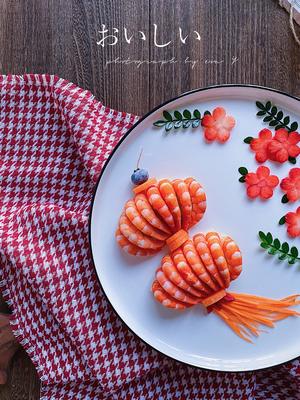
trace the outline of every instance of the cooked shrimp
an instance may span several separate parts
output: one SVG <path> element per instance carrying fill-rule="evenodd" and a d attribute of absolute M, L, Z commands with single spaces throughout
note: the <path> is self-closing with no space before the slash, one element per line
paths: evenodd
<path fill-rule="evenodd" d="M 189 229 L 191 225 L 192 215 L 192 203 L 190 194 L 188 188 L 187 184 L 182 180 L 181 179 L 177 179 L 172 182 L 172 184 L 176 193 L 179 204 L 181 209 L 182 221 L 182 229 L 187 230 Z"/>
<path fill-rule="evenodd" d="M 214 291 L 218 290 L 218 287 L 213 280 L 203 264 L 199 256 L 192 240 L 188 240 L 183 244 L 182 249 L 186 259 L 190 265 L 192 269 L 201 282 L 208 286 L 205 289 L 205 285 L 203 291 L 208 293 L 212 292 L 208 288 L 212 289 Z"/>
<path fill-rule="evenodd" d="M 240 274 L 242 270 L 242 256 L 239 248 L 235 242 L 234 240 L 227 236 L 227 237 L 222 238 L 222 245 L 225 257 L 227 261 L 230 273 L 231 280 L 233 280 L 237 278 Z"/>
<path fill-rule="evenodd" d="M 231 279 L 230 278 L 230 274 L 229 269 L 222 247 L 222 243 L 218 233 L 214 232 L 210 232 L 206 234 L 206 240 L 211 254 L 215 264 L 217 267 L 220 275 L 224 284 L 225 288 L 229 287 Z"/>
<path fill-rule="evenodd" d="M 201 298 L 202 296 L 200 292 L 194 289 L 186 282 L 178 271 L 173 261 L 170 256 L 164 256 L 161 263 L 161 268 L 168 280 L 169 279 L 175 285 L 184 290 L 190 293 L 196 297 L 200 297 Z"/>
<path fill-rule="evenodd" d="M 207 270 L 215 280 L 222 289 L 224 286 L 223 282 L 219 274 L 219 272 L 212 258 L 209 247 L 208 247 L 205 236 L 201 233 L 194 236 L 193 241 L 197 251 L 201 259 Z"/>
<path fill-rule="evenodd" d="M 177 199 L 176 194 L 171 182 L 169 180 L 165 179 L 160 181 L 159 182 L 159 190 L 162 197 L 165 201 L 170 211 L 173 216 L 175 222 L 175 226 L 176 230 L 182 229 L 181 228 L 181 212 L 179 204 Z"/>
<path fill-rule="evenodd" d="M 147 191 L 147 197 L 154 210 L 160 215 L 163 220 L 172 230 L 173 232 L 175 229 L 175 222 L 173 217 L 165 201 L 162 197 L 158 188 L 156 187 L 150 187 Z"/>
<path fill-rule="evenodd" d="M 191 226 L 195 225 L 195 224 L 201 220 L 206 210 L 206 195 L 203 188 L 199 182 L 198 182 L 193 178 L 186 178 L 185 181 L 188 187 L 189 192 L 191 197 L 192 205 L 192 215 Z"/>
<path fill-rule="evenodd" d="M 175 299 L 168 295 L 168 294 L 161 286 L 156 279 L 153 283 L 151 289 L 156 300 L 162 304 L 164 306 L 168 308 L 179 309 L 184 309 L 190 306 L 186 304 Z"/>
<path fill-rule="evenodd" d="M 126 215 L 132 224 L 139 230 L 146 235 L 159 240 L 166 240 L 169 235 L 165 233 L 161 233 L 157 230 L 150 224 L 147 221 L 140 213 L 137 209 L 135 204 L 133 200 L 129 200 L 126 204 L 124 210 Z"/>
<path fill-rule="evenodd" d="M 206 292 L 205 288 L 203 284 L 198 278 L 186 259 L 181 248 L 176 249 L 171 255 L 174 262 L 178 271 L 185 281 L 196 289 L 205 293 Z"/>
<path fill-rule="evenodd" d="M 159 268 L 156 273 L 156 279 L 160 284 L 165 291 L 173 298 L 182 302 L 187 303 L 193 305 L 199 303 L 199 299 L 198 299 L 193 296 L 188 294 L 175 285 L 168 279 L 164 273 L 161 268 Z"/>
<path fill-rule="evenodd" d="M 157 217 L 150 204 L 147 198 L 144 194 L 139 194 L 134 197 L 135 204 L 137 209 L 140 213 L 153 227 L 162 231 L 168 234 L 172 234 L 169 228 Z"/>
<path fill-rule="evenodd" d="M 120 218 L 119 223 L 119 229 L 122 234 L 132 243 L 138 247 L 146 249 L 159 250 L 164 246 L 164 242 L 160 241 L 156 239 L 153 239 L 145 235 L 136 228 L 130 221 L 127 216 L 123 213 Z"/>
<path fill-rule="evenodd" d="M 118 243 L 123 250 L 129 254 L 137 256 L 146 256 L 153 255 L 156 251 L 148 249 L 143 249 L 138 247 L 125 238 L 118 228 L 115 234 L 116 238 L 116 239 Z"/>

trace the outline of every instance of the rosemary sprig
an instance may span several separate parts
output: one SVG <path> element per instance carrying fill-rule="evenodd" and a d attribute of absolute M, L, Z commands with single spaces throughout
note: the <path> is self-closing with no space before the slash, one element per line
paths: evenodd
<path fill-rule="evenodd" d="M 281 243 L 278 238 L 274 238 L 270 232 L 266 233 L 259 231 L 260 246 L 265 250 L 271 255 L 277 255 L 279 260 L 286 260 L 290 264 L 295 264 L 296 262 L 300 262 L 300 258 L 298 257 L 299 253 L 298 249 L 294 246 L 290 247 L 290 245 L 286 242 Z"/>
<path fill-rule="evenodd" d="M 290 124 L 290 116 L 284 116 L 283 111 L 280 110 L 274 105 L 269 101 L 264 104 L 257 100 L 256 105 L 259 110 L 256 115 L 260 117 L 264 117 L 263 121 L 268 123 L 272 127 L 276 130 L 283 128 L 287 129 L 289 133 L 295 131 L 298 129 L 298 123 L 295 121 Z"/>
<path fill-rule="evenodd" d="M 196 128 L 200 125 L 202 117 L 200 111 L 196 108 L 192 113 L 186 108 L 182 113 L 176 109 L 173 113 L 173 117 L 169 111 L 165 110 L 163 112 L 163 119 L 157 121 L 152 124 L 158 128 L 164 127 L 166 132 L 167 132 L 174 128 L 175 129 L 183 128 L 186 129 L 190 127 Z M 209 111 L 205 111 L 203 115 L 210 114 Z"/>

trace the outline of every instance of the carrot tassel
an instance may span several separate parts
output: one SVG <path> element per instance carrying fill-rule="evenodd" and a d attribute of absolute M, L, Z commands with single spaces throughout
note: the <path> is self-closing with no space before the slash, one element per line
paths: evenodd
<path fill-rule="evenodd" d="M 300 313 L 289 308 L 290 307 L 300 304 L 299 295 L 295 295 L 289 296 L 280 300 L 276 300 L 248 294 L 227 293 L 235 299 L 227 302 L 225 298 L 210 306 L 210 310 L 216 314 L 240 337 L 249 342 L 251 336 L 258 336 L 261 331 L 258 328 L 259 325 L 264 325 L 272 328 L 275 327 L 275 322 L 279 321 L 291 316 L 300 316 Z"/>

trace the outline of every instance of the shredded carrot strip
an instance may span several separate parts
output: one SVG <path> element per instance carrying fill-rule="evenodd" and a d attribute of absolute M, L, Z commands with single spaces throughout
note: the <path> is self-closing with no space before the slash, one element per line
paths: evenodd
<path fill-rule="evenodd" d="M 238 327 L 237 328 L 236 324 L 231 321 L 230 320 L 222 311 L 215 308 L 213 311 L 218 315 L 219 315 L 221 319 L 223 319 L 225 323 L 229 325 L 232 330 L 241 338 L 247 341 L 248 342 L 252 343 L 252 342 L 246 335 L 242 333 Z"/>
<path fill-rule="evenodd" d="M 291 316 L 300 316 L 300 313 L 295 310 L 288 308 L 300 304 L 299 295 L 292 295 L 279 300 L 275 300 L 248 294 L 227 293 L 236 299 L 228 303 L 223 299 L 215 304 L 211 305 L 211 310 L 219 316 L 238 336 L 247 341 L 250 342 L 252 341 L 248 338 L 252 335 L 257 336 L 264 330 L 259 329 L 259 325 L 265 325 L 273 328 L 276 322 Z"/>

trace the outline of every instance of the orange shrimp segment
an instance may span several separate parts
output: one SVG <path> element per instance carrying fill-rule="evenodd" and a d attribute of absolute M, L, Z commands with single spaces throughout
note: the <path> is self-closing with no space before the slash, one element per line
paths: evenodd
<path fill-rule="evenodd" d="M 157 217 L 150 204 L 147 198 L 144 194 L 137 194 L 134 199 L 136 207 L 139 212 L 153 227 L 162 231 L 168 234 L 172 234 L 169 228 Z"/>
<path fill-rule="evenodd" d="M 168 279 L 164 273 L 161 268 L 159 268 L 156 273 L 156 279 L 165 291 L 173 298 L 182 302 L 187 303 L 193 305 L 199 303 L 199 300 L 193 296 L 188 294 L 175 285 Z"/>
<path fill-rule="evenodd" d="M 206 292 L 205 288 L 203 284 L 198 278 L 191 267 L 190 266 L 184 255 L 183 251 L 179 248 L 178 249 L 171 253 L 172 258 L 174 263 L 175 264 L 178 271 L 182 277 L 188 284 L 192 286 L 196 289 L 201 291 L 205 293 Z"/>
<path fill-rule="evenodd" d="M 166 224 L 174 231 L 175 229 L 175 222 L 173 217 L 165 201 L 162 197 L 158 188 L 156 187 L 150 187 L 147 191 L 147 199 L 148 197 L 150 203 L 153 208 L 161 217 Z"/>
<path fill-rule="evenodd" d="M 164 306 L 168 308 L 177 309 L 184 309 L 190 306 L 173 298 L 163 289 L 157 280 L 154 280 L 153 284 L 151 289 L 156 300 Z"/>
<path fill-rule="evenodd" d="M 164 242 L 156 240 L 146 236 L 137 229 L 130 221 L 124 213 L 120 216 L 119 225 L 119 229 L 122 234 L 132 243 L 138 247 L 145 249 L 159 250 L 164 246 Z"/>
<path fill-rule="evenodd" d="M 169 180 L 165 179 L 159 182 L 159 190 L 162 197 L 166 203 L 174 219 L 175 223 L 175 229 L 178 230 L 181 228 L 181 212 L 179 204 L 177 199 L 176 194 L 171 182 Z"/>
<path fill-rule="evenodd" d="M 242 256 L 239 248 L 235 242 L 229 237 L 228 236 L 222 239 L 222 245 L 225 257 L 226 258 L 230 273 L 231 280 L 233 280 L 237 278 L 240 274 L 242 270 Z"/>
<path fill-rule="evenodd" d="M 184 290 L 190 293 L 196 297 L 202 297 L 201 293 L 191 287 L 182 277 L 179 273 L 173 261 L 170 256 L 164 256 L 161 263 L 161 268 L 168 280 L 169 279 L 175 285 Z"/>
<path fill-rule="evenodd" d="M 188 188 L 187 184 L 182 180 L 181 179 L 177 179 L 172 182 L 172 184 L 176 193 L 179 204 L 181 209 L 182 221 L 182 229 L 187 230 L 189 229 L 191 225 L 192 215 L 192 203 L 190 194 Z"/>
<path fill-rule="evenodd" d="M 121 248 L 127 253 L 132 255 L 139 256 L 147 256 L 152 255 L 156 252 L 154 250 L 144 249 L 140 248 L 133 244 L 125 238 L 122 234 L 118 228 L 115 234 L 116 238 L 116 239 Z"/>
<path fill-rule="evenodd" d="M 140 213 L 137 209 L 134 200 L 130 200 L 126 203 L 125 208 L 125 213 L 128 218 L 133 225 L 144 234 L 156 239 L 164 241 L 169 236 L 165 233 L 161 233 L 150 225 L 147 221 Z"/>
<path fill-rule="evenodd" d="M 212 288 L 213 292 L 214 291 L 218 290 L 218 287 L 212 279 L 206 269 L 198 254 L 196 249 L 192 240 L 189 240 L 183 244 L 182 249 L 185 257 L 192 269 L 195 274 L 202 283 L 204 283 L 203 288 L 204 293 L 210 293 Z"/>
<path fill-rule="evenodd" d="M 199 222 L 202 218 L 206 210 L 206 195 L 203 188 L 199 182 L 198 182 L 193 178 L 189 178 L 185 179 L 185 181 L 188 186 L 189 192 L 191 197 L 192 205 L 192 215 L 191 226 L 192 226 Z"/>
<path fill-rule="evenodd" d="M 205 236 L 202 233 L 195 235 L 193 239 L 194 243 L 194 244 L 199 255 L 209 274 L 213 277 L 215 281 L 219 286 L 221 288 L 225 287 L 224 286 L 223 282 L 219 274 L 219 272 L 212 258 L 209 247 L 208 247 Z"/>
<path fill-rule="evenodd" d="M 224 283 L 225 288 L 229 287 L 231 281 L 230 276 L 230 274 L 227 262 L 223 252 L 221 240 L 217 232 L 210 232 L 206 234 L 206 240 L 211 254 L 215 264 L 217 267 L 220 275 Z"/>

